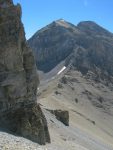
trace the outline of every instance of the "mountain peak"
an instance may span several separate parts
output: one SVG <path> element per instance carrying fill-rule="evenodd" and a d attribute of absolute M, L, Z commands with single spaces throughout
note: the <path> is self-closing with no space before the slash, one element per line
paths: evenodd
<path fill-rule="evenodd" d="M 90 35 L 94 35 L 105 36 L 113 37 L 113 34 L 111 33 L 107 30 L 102 27 L 96 23 L 92 21 L 85 21 L 81 22 L 77 25 L 78 29 L 79 29 L 84 32 Z"/>
<path fill-rule="evenodd" d="M 61 19 L 54 21 L 39 31 L 29 40 L 29 44 L 34 50 L 35 56 L 36 54 L 36 59 L 37 65 L 39 69 L 45 72 L 47 72 L 54 68 L 60 62 L 66 59 L 68 56 L 73 55 L 74 49 L 75 51 L 75 55 L 73 59 L 76 67 L 77 66 L 83 72 L 88 69 L 91 70 L 91 65 L 92 63 L 92 68 L 93 70 L 93 66 L 97 66 L 101 68 L 101 70 L 106 70 L 112 74 L 113 74 L 113 69 L 110 61 L 112 60 L 113 54 L 111 46 L 113 42 L 113 34 L 108 31 L 92 21 L 87 21 L 81 22 L 76 26 L 62 19 Z M 108 51 L 109 51 L 110 55 L 108 56 L 107 60 L 105 59 Z M 81 50 L 77 49 L 77 47 L 83 47 Z M 81 62 L 83 62 L 83 66 L 82 67 L 80 66 Z M 77 63 L 75 60 L 76 56 L 77 58 Z M 85 61 L 85 64 L 89 64 L 88 65 L 84 65 L 84 63 Z M 108 67 L 108 63 L 109 65 L 111 67 Z M 79 59 L 80 57 L 80 61 L 79 63 Z M 100 54 L 97 53 L 99 52 Z"/>
<path fill-rule="evenodd" d="M 55 23 L 55 24 L 59 26 L 64 26 L 62 27 L 68 28 L 73 26 L 76 27 L 74 25 L 63 19 L 59 19 L 53 22 Z"/>
<path fill-rule="evenodd" d="M 62 19 L 59 19 L 54 22 L 59 23 L 65 22 L 66 24 L 67 20 L 66 22 L 65 20 L 61 18 Z"/>
<path fill-rule="evenodd" d="M 80 24 L 79 22 L 77 26 L 84 25 L 98 25 L 93 21 L 81 21 Z"/>

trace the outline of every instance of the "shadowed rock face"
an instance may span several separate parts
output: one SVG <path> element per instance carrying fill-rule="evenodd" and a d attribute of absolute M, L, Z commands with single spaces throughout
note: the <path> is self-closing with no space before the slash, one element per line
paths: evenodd
<path fill-rule="evenodd" d="M 68 111 L 58 110 L 54 110 L 53 112 L 58 120 L 62 122 L 64 125 L 69 126 L 69 112 Z"/>
<path fill-rule="evenodd" d="M 65 126 L 69 126 L 69 112 L 65 110 L 54 110 L 46 109 L 56 116 L 56 119 L 63 123 Z"/>
<path fill-rule="evenodd" d="M 46 120 L 39 106 L 38 106 L 36 101 L 37 99 L 36 95 L 37 91 L 37 87 L 39 83 L 38 76 L 36 72 L 36 67 L 34 62 L 34 58 L 31 50 L 26 43 L 25 35 L 23 26 L 21 22 L 21 9 L 20 5 L 14 6 L 12 0 L 0 0 L 0 123 L 1 127 L 7 128 L 8 129 L 14 133 L 21 135 L 25 137 L 41 144 L 45 144 L 46 141 L 50 143 L 50 141 L 47 124 Z"/>

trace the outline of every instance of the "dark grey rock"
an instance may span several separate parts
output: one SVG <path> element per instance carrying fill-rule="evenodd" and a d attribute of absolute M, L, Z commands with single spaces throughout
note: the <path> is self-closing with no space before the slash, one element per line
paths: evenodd
<path fill-rule="evenodd" d="M 50 139 L 46 120 L 40 108 L 37 104 L 37 97 L 36 95 L 37 91 L 37 87 L 39 83 L 39 81 L 34 60 L 34 57 L 32 51 L 28 46 L 26 43 L 25 35 L 23 26 L 21 22 L 21 9 L 20 5 L 14 6 L 12 0 L 0 0 L 0 125 L 5 128 L 12 132 L 23 136 L 41 144 L 45 144 L 46 142 L 50 142 Z M 2 6 L 7 6 L 8 7 L 4 7 Z"/>
<path fill-rule="evenodd" d="M 25 107 L 21 107 L 17 109 L 14 110 L 12 109 L 0 114 L 1 119 L 0 122 L 0 128 L 1 126 L 3 130 L 4 128 L 13 133 L 17 135 L 19 135 L 31 140 L 34 142 L 38 142 L 40 144 L 45 144 L 47 141 L 48 143 L 50 142 L 50 138 L 48 130 L 47 123 L 46 119 L 39 105 L 33 104 L 32 105 L 30 104 Z"/>
<path fill-rule="evenodd" d="M 65 110 L 49 110 L 50 112 L 56 116 L 57 120 L 61 121 L 65 126 L 69 126 L 69 112 Z"/>

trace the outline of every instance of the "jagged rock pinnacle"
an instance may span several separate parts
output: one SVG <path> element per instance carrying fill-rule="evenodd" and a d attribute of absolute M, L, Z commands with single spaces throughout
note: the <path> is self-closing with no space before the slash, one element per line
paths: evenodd
<path fill-rule="evenodd" d="M 35 142 L 37 142 L 41 144 L 45 144 L 46 142 L 50 142 L 50 141 L 47 124 L 45 117 L 42 112 L 40 107 L 37 103 L 37 87 L 39 83 L 38 76 L 36 70 L 36 68 L 32 51 L 28 46 L 26 43 L 25 35 L 23 25 L 21 22 L 21 9 L 20 5 L 14 6 L 12 0 L 0 0 L 0 56 L 0 128 L 6 129 L 12 132 L 21 136 L 23 136 Z"/>

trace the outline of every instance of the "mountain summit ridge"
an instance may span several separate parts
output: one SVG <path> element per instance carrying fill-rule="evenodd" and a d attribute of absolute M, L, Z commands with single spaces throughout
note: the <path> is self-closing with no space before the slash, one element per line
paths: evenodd
<path fill-rule="evenodd" d="M 90 21 L 85 21 L 81 22 L 76 26 L 64 20 L 60 19 L 53 22 L 41 30 L 40 30 L 34 34 L 34 36 L 28 40 L 28 42 L 30 46 L 34 51 L 34 53 L 37 65 L 39 69 L 45 72 L 49 72 L 52 69 L 62 61 L 65 61 L 67 66 L 70 62 L 73 62 L 73 66 L 82 72 L 86 72 L 86 73 L 90 70 L 95 72 L 96 68 L 99 68 L 103 73 L 107 72 L 110 76 L 113 76 L 113 38 L 113 34 L 108 31 L 94 22 Z M 78 47 L 82 47 L 80 48 L 78 50 Z"/>
<path fill-rule="evenodd" d="M 113 33 L 112 33 L 106 29 L 99 25 L 95 22 L 91 21 L 83 21 L 79 23 L 78 22 L 77 27 L 84 32 L 86 32 L 88 34 L 87 32 L 90 31 L 89 34 L 93 33 L 92 34 L 92 35 L 95 34 L 93 35 L 98 34 L 102 36 L 109 36 L 113 38 Z"/>

